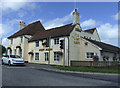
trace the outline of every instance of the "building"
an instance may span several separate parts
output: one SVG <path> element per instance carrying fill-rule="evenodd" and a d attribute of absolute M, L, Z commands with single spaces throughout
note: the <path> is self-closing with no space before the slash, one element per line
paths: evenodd
<path fill-rule="evenodd" d="M 73 61 L 93 61 L 93 57 L 96 53 L 99 57 L 99 61 L 103 61 L 107 60 L 109 61 L 118 60 L 115 58 L 119 58 L 118 54 L 119 52 L 119 48 L 118 47 L 103 43 L 101 41 L 96 28 L 86 30 L 82 30 L 82 29 L 79 22 L 79 14 L 77 11 L 77 9 L 75 9 L 75 10 L 73 13 L 73 23 L 58 27 L 45 30 L 45 29 L 41 23 L 40 21 L 35 22 L 30 24 L 26 26 L 27 25 L 23 22 L 20 22 L 19 25 L 19 31 L 12 35 L 8 37 L 9 41 L 8 47 L 7 50 L 8 54 L 13 54 L 21 56 L 24 60 L 29 62 L 30 63 L 52 64 L 55 65 L 63 65 L 70 66 L 70 62 Z M 62 44 L 63 41 L 63 45 L 65 45 L 65 48 L 63 49 L 60 48 Z"/>

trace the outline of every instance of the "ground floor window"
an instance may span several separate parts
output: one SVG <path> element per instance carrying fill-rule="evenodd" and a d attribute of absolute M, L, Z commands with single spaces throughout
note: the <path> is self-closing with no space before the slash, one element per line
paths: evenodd
<path fill-rule="evenodd" d="M 45 54 L 45 61 L 48 61 L 49 57 L 49 55 L 47 51 Z"/>
<path fill-rule="evenodd" d="M 22 49 L 20 49 L 19 52 L 20 57 L 22 57 Z"/>
<path fill-rule="evenodd" d="M 86 58 L 93 58 L 94 54 L 93 52 L 87 52 L 86 54 Z"/>
<path fill-rule="evenodd" d="M 54 52 L 54 61 L 59 61 L 59 54 L 56 52 Z"/>
<path fill-rule="evenodd" d="M 12 50 L 10 50 L 10 55 L 12 55 Z"/>
<path fill-rule="evenodd" d="M 35 53 L 35 60 L 39 60 L 39 53 Z"/>
<path fill-rule="evenodd" d="M 14 49 L 14 53 L 16 56 L 16 49 Z"/>

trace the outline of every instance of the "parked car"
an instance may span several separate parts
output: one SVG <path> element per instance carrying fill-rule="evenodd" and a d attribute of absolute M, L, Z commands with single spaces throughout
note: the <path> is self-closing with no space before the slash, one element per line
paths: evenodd
<path fill-rule="evenodd" d="M 2 64 L 15 65 L 19 65 L 17 64 L 21 65 L 20 64 L 24 65 L 24 61 L 20 56 L 14 55 L 6 55 L 2 57 Z"/>

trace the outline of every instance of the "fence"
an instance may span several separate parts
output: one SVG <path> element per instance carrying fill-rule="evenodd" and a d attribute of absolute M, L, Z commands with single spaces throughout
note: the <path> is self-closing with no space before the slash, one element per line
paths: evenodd
<path fill-rule="evenodd" d="M 97 62 L 89 61 L 71 61 L 71 66 L 76 66 L 77 67 L 81 66 L 94 67 L 104 67 L 117 66 L 119 65 L 119 62 L 115 61 L 95 61 Z"/>

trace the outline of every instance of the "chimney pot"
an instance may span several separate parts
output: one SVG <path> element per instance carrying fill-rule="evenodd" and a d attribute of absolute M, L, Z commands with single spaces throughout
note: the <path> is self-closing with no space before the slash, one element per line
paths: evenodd
<path fill-rule="evenodd" d="M 75 9 L 75 12 L 77 12 L 77 9 Z"/>

